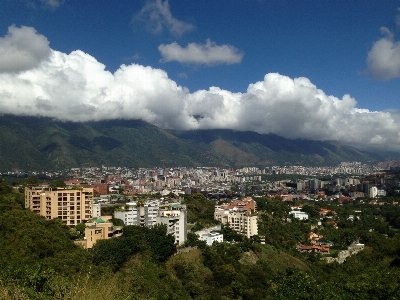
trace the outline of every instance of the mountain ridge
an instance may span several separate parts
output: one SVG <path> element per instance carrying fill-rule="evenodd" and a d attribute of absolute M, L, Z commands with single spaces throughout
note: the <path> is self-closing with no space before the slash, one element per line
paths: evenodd
<path fill-rule="evenodd" d="M 333 165 L 343 161 L 377 161 L 384 156 L 358 150 L 335 141 L 316 141 L 301 139 L 291 140 L 272 134 L 260 134 L 255 132 L 220 129 L 180 131 L 163 129 L 140 120 L 115 120 L 93 121 L 83 123 L 65 122 L 45 117 L 2 115 L 0 119 L 0 171 L 8 171 L 15 168 L 30 170 L 51 170 L 64 168 L 102 165 L 136 167 L 208 166 L 231 167 L 281 165 Z"/>

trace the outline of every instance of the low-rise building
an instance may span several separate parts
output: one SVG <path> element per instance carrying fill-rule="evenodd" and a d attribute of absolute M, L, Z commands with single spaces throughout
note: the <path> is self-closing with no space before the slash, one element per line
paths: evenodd
<path fill-rule="evenodd" d="M 110 222 L 111 217 L 96 217 L 91 219 L 86 222 L 85 235 L 84 240 L 74 242 L 80 245 L 85 249 L 91 249 L 98 240 L 109 239 L 114 237 L 118 237 L 122 235 L 122 226 L 114 226 L 112 222 Z"/>
<path fill-rule="evenodd" d="M 300 252 L 312 252 L 325 254 L 329 254 L 330 252 L 330 246 L 328 245 L 320 245 L 316 244 L 310 245 L 306 245 L 298 244 L 297 246 L 297 250 Z"/>
<path fill-rule="evenodd" d="M 200 236 L 198 240 L 205 241 L 208 246 L 211 246 L 214 242 L 218 242 L 219 243 L 223 242 L 223 235 L 222 233 L 212 232 Z"/>
<path fill-rule="evenodd" d="M 304 212 L 297 210 L 293 210 L 289 212 L 289 216 L 292 216 L 297 219 L 302 220 L 307 220 L 308 218 L 308 214 Z"/>

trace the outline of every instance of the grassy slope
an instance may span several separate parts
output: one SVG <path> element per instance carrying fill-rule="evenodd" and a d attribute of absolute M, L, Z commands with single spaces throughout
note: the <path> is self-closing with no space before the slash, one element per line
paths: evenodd
<path fill-rule="evenodd" d="M 276 274 L 279 273 L 284 272 L 287 268 L 292 267 L 308 272 L 312 271 L 309 266 L 301 260 L 295 257 L 294 257 L 283 251 L 278 250 L 271 245 L 265 244 L 267 245 L 262 245 L 261 249 L 262 249 L 261 253 L 256 253 L 252 251 L 245 252 L 240 262 L 243 264 L 254 264 L 258 262 L 262 262 L 266 263 L 271 271 Z"/>

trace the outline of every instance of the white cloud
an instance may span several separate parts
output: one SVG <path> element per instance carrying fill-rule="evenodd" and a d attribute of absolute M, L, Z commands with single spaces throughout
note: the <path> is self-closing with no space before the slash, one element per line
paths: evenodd
<path fill-rule="evenodd" d="M 64 3 L 64 0 L 40 0 L 43 4 L 44 5 L 54 9 L 58 7 Z"/>
<path fill-rule="evenodd" d="M 181 63 L 198 64 L 211 65 L 240 63 L 244 55 L 238 49 L 231 45 L 218 45 L 207 38 L 206 44 L 202 44 L 190 43 L 184 48 L 179 45 L 175 42 L 167 45 L 163 44 L 158 47 L 158 49 L 163 57 L 162 62 L 176 61 Z"/>
<path fill-rule="evenodd" d="M 372 74 L 374 78 L 379 79 L 388 80 L 400 77 L 400 41 L 395 41 L 393 35 L 388 28 L 382 27 L 381 32 L 386 35 L 386 36 L 375 42 L 367 57 L 368 70 Z"/>
<path fill-rule="evenodd" d="M 173 35 L 177 37 L 182 36 L 185 32 L 190 31 L 195 28 L 192 24 L 181 21 L 173 17 L 169 5 L 168 0 L 163 1 L 161 0 L 156 0 L 152 1 L 147 1 L 147 4 L 133 17 L 132 21 L 135 22 L 144 23 L 150 32 L 158 34 L 160 33 L 165 29 L 169 31 Z"/>
<path fill-rule="evenodd" d="M 187 129 L 198 129 L 221 128 L 255 131 L 261 133 L 272 133 L 288 138 L 301 138 L 319 140 L 335 140 L 359 147 L 371 147 L 400 151 L 400 115 L 393 112 L 377 112 L 356 108 L 356 100 L 348 95 L 339 98 L 326 94 L 307 79 L 303 77 L 293 79 L 276 73 L 267 74 L 261 81 L 250 84 L 246 92 L 236 93 L 211 86 L 208 90 L 199 90 L 192 93 L 169 78 L 165 71 L 136 64 L 122 66 L 114 73 L 105 70 L 105 66 L 90 55 L 78 50 L 67 54 L 52 50 L 48 60 L 39 60 L 33 68 L 22 70 L 18 73 L 12 68 L 7 72 L 0 73 L 0 113 L 21 115 L 46 116 L 63 120 L 80 121 L 111 119 L 141 119 L 164 128 Z M 31 51 L 31 44 L 24 44 L 18 51 Z M 17 28 L 14 30 L 24 32 L 26 28 Z M 43 38 L 31 28 L 39 38 Z"/>
<path fill-rule="evenodd" d="M 11 25 L 8 29 L 8 34 L 4 37 L 0 38 L 0 72 L 18 72 L 37 67 L 44 60 L 48 59 L 50 54 L 51 49 L 49 47 L 49 43 L 46 37 L 37 33 L 33 28 L 23 26 L 20 28 Z"/>
<path fill-rule="evenodd" d="M 187 74 L 183 72 L 179 73 L 178 72 L 177 76 L 184 79 L 188 79 L 189 78 Z"/>

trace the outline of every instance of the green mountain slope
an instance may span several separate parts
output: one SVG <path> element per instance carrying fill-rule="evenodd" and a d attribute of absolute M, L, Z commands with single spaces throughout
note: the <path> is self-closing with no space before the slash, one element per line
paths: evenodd
<path fill-rule="evenodd" d="M 367 154 L 354 148 L 343 145 L 336 141 L 314 141 L 301 139 L 291 140 L 272 134 L 259 134 L 254 132 L 244 131 L 222 130 L 198 130 L 196 131 L 174 132 L 177 136 L 183 139 L 210 149 L 212 155 L 218 156 L 220 161 L 227 162 L 232 165 L 266 165 L 270 164 L 283 165 L 309 165 L 313 166 L 324 165 L 334 165 L 344 161 L 374 161 L 381 158 L 372 154 Z"/>
<path fill-rule="evenodd" d="M 0 117 L 0 171 L 8 171 L 15 168 L 27 170 L 50 170 L 68 167 L 97 166 L 158 167 L 183 166 L 217 166 L 226 167 L 284 165 L 333 165 L 343 161 L 372 161 L 382 158 L 335 142 L 327 142 L 304 140 L 290 140 L 271 134 L 260 134 L 253 132 L 243 132 L 228 130 L 167 131 L 140 120 L 114 120 L 80 123 L 58 121 L 48 118 L 5 115 Z"/>
<path fill-rule="evenodd" d="M 59 169 L 65 167 L 92 166 L 98 166 L 102 164 L 109 166 L 130 166 L 134 167 L 204 165 L 208 165 L 213 162 L 201 150 L 161 129 L 142 121 L 132 120 L 127 121 L 121 120 L 80 123 L 65 122 L 57 121 L 46 118 L 4 116 L 0 118 L 0 170 L 9 170 L 13 168 L 31 169 Z"/>

